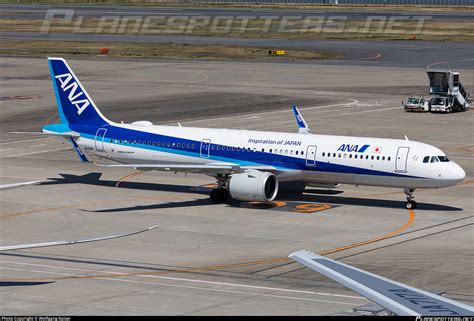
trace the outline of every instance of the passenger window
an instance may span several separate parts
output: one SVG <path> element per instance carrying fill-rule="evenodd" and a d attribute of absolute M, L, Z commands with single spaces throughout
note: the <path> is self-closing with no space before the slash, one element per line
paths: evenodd
<path fill-rule="evenodd" d="M 372 155 L 371 158 L 371 160 L 374 160 L 374 155 Z"/>
<path fill-rule="evenodd" d="M 325 155 L 324 151 L 322 154 L 323 158 Z"/>
<path fill-rule="evenodd" d="M 385 159 L 385 156 L 382 156 L 382 161 L 386 160 Z"/>
<path fill-rule="evenodd" d="M 167 147 L 170 147 L 171 145 L 171 143 L 169 141 L 167 144 Z"/>
<path fill-rule="evenodd" d="M 180 143 L 177 143 L 177 148 L 180 148 Z"/>
<path fill-rule="evenodd" d="M 377 160 L 380 160 L 380 156 L 377 156 Z"/>
<path fill-rule="evenodd" d="M 335 158 L 336 157 L 336 153 L 333 153 L 333 157 Z"/>
<path fill-rule="evenodd" d="M 133 143 L 136 144 L 137 142 L 135 139 Z"/>
<path fill-rule="evenodd" d="M 211 147 L 212 150 L 215 150 L 215 144 L 212 144 Z"/>
<path fill-rule="evenodd" d="M 157 146 L 161 146 L 161 142 L 158 141 L 157 144 Z"/>
<path fill-rule="evenodd" d="M 341 158 L 342 154 L 340 153 L 339 152 L 338 157 Z"/>
<path fill-rule="evenodd" d="M 301 156 L 304 156 L 304 151 L 301 151 Z"/>
<path fill-rule="evenodd" d="M 349 154 L 349 158 L 352 158 L 352 154 Z"/>
<path fill-rule="evenodd" d="M 192 144 L 192 149 L 196 148 L 195 147 L 195 144 Z"/>
<path fill-rule="evenodd" d="M 390 155 L 387 159 L 389 162 L 391 159 Z"/>
<path fill-rule="evenodd" d="M 186 146 L 189 150 L 190 147 L 190 144 L 188 143 L 187 142 Z"/>
<path fill-rule="evenodd" d="M 172 143 L 172 147 L 174 148 L 176 144 L 174 143 Z"/>
<path fill-rule="evenodd" d="M 293 155 L 293 150 L 290 150 L 290 155 Z"/>
<path fill-rule="evenodd" d="M 366 155 L 365 159 L 367 159 L 365 160 L 369 159 L 369 155 Z"/>
<path fill-rule="evenodd" d="M 356 155 L 355 153 L 354 158 L 357 159 L 358 157 L 357 153 Z"/>

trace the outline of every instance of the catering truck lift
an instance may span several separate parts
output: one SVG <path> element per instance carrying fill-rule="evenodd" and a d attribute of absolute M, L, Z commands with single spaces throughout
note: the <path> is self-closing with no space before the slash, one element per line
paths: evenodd
<path fill-rule="evenodd" d="M 430 104 L 430 112 L 442 112 L 449 113 L 459 111 L 465 111 L 469 109 L 470 105 L 469 100 L 470 94 L 465 89 L 459 79 L 459 72 L 455 72 L 444 70 L 428 70 L 427 72 L 430 83 L 430 94 L 438 95 L 431 99 Z"/>

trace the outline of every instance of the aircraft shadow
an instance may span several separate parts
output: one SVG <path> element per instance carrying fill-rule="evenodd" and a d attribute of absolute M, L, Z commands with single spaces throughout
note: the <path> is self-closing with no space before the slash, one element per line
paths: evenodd
<path fill-rule="evenodd" d="M 123 212 L 133 211 L 148 210 L 166 209 L 175 208 L 180 208 L 200 206 L 204 206 L 215 205 L 208 197 L 204 199 L 198 199 L 186 201 L 178 202 L 172 202 L 156 204 L 144 205 L 140 205 L 128 207 L 123 207 L 106 209 L 98 210 L 80 210 L 86 212 L 100 213 Z"/>
<path fill-rule="evenodd" d="M 369 207 L 392 208 L 396 209 L 405 208 L 405 201 L 403 200 L 398 201 L 392 200 L 387 200 L 352 197 L 336 196 L 338 197 L 324 195 L 324 196 L 309 194 L 306 193 L 302 195 L 296 195 L 294 200 L 309 202 L 325 203 L 334 204 L 344 205 L 359 206 Z M 463 208 L 454 207 L 445 205 L 417 202 L 417 210 L 446 211 L 463 211 Z"/>
<path fill-rule="evenodd" d="M 277 200 L 286 200 L 333 204 L 344 205 L 400 209 L 404 207 L 405 200 L 398 201 L 338 196 L 333 196 L 344 192 L 341 190 L 330 190 L 310 188 L 305 190 L 305 194 L 291 193 L 287 192 L 283 193 L 279 193 Z M 120 188 L 124 188 L 141 190 L 160 191 L 208 195 L 211 189 L 209 188 L 196 188 L 195 186 L 183 185 L 175 185 L 155 183 L 125 182 L 121 182 Z M 110 187 L 114 187 L 117 182 L 116 180 L 104 180 L 100 179 L 102 173 L 93 172 L 83 175 L 61 174 L 62 178 L 52 178 L 38 185 L 69 184 L 84 184 Z M 128 207 L 124 207 L 91 211 L 99 213 L 114 212 L 161 209 L 185 207 L 203 206 L 214 205 L 208 198 L 176 202 L 165 203 Z M 464 209 L 450 206 L 419 202 L 416 210 L 449 211 L 461 211 Z M 240 202 L 231 200 L 226 205 L 238 208 L 244 202 Z"/>
<path fill-rule="evenodd" d="M 104 180 L 100 179 L 102 173 L 93 172 L 85 175 L 59 174 L 63 178 L 48 178 L 49 181 L 40 183 L 39 185 L 72 184 L 82 184 L 99 186 L 110 187 L 114 187 L 117 182 L 116 180 Z M 210 191 L 196 189 L 195 186 L 183 185 L 174 185 L 155 183 L 126 182 L 125 182 L 122 181 L 119 188 L 124 188 L 142 190 L 148 190 L 180 192 L 202 194 L 207 195 Z"/>

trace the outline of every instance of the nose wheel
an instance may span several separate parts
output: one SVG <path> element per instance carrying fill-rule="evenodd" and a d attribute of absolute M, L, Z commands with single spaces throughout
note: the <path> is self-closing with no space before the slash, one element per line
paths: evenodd
<path fill-rule="evenodd" d="M 405 207 L 408 209 L 414 209 L 417 207 L 417 203 L 414 200 L 414 193 L 415 189 L 411 188 L 407 188 L 403 190 L 406 196 L 407 202 L 405 203 Z"/>

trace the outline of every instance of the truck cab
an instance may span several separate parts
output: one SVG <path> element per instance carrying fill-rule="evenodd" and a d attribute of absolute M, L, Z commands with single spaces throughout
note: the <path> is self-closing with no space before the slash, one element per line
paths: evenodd
<path fill-rule="evenodd" d="M 405 111 L 430 111 L 430 102 L 423 97 L 415 96 L 410 96 L 407 101 L 406 103 L 402 102 Z"/>

